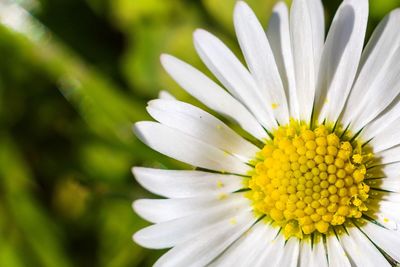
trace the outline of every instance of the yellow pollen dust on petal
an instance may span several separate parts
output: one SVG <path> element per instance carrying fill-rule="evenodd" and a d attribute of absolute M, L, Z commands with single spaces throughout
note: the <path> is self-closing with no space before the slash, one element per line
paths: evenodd
<path fill-rule="evenodd" d="M 362 152 L 359 147 L 353 147 L 349 141 L 341 140 L 339 136 L 323 124 L 311 129 L 305 124 L 292 120 L 288 125 L 280 126 L 272 133 L 274 138 L 266 143 L 258 155 L 254 171 L 247 183 L 249 190 L 246 195 L 252 202 L 254 210 L 257 214 L 265 215 L 276 225 L 282 227 L 284 235 L 288 238 L 294 236 L 301 238 L 315 232 L 327 234 L 332 226 L 344 224 L 347 218 L 360 218 L 367 207 L 364 202 L 368 199 L 369 186 L 364 183 L 366 172 Z"/>

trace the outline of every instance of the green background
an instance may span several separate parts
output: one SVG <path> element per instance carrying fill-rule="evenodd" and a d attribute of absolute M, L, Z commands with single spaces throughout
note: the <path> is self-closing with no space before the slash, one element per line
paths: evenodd
<path fill-rule="evenodd" d="M 168 90 L 181 100 L 196 103 L 165 74 L 159 62 L 159 54 L 166 52 L 179 57 L 205 71 L 192 45 L 192 32 L 197 28 L 204 28 L 218 35 L 238 54 L 232 22 L 233 0 L 22 0 L 13 2 L 18 5 L 4 13 L 5 6 L 0 4 L 0 16 L 17 16 L 19 11 L 27 19 L 15 29 L 0 18 L 0 28 L 0 267 L 38 267 L 101 266 L 99 267 L 150 266 L 163 252 L 144 249 L 133 243 L 131 237 L 134 232 L 148 224 L 135 215 L 131 207 L 132 200 L 144 197 L 153 197 L 136 183 L 130 171 L 132 166 L 148 166 L 160 168 L 181 168 L 182 164 L 155 153 L 141 143 L 132 133 L 131 126 L 135 121 L 150 119 L 145 112 L 146 101 L 156 97 L 160 89 Z M 388 11 L 400 5 L 397 0 L 372 0 L 370 4 L 368 35 Z M 265 26 L 275 0 L 248 0 Z M 325 10 L 328 26 L 340 1 L 325 0 Z"/>

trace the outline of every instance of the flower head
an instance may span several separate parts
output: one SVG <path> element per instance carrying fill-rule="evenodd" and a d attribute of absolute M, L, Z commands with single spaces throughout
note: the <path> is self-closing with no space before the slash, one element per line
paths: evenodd
<path fill-rule="evenodd" d="M 143 246 L 156 249 L 172 248 L 155 263 L 159 266 L 312 266 L 387 266 L 400 260 L 400 163 L 400 139 L 396 138 L 400 132 L 399 92 L 400 82 L 400 37 L 398 30 L 400 11 L 396 10 L 390 13 L 377 28 L 363 51 L 368 12 L 368 0 L 344 0 L 338 10 L 325 39 L 323 6 L 319 0 L 294 0 L 289 13 L 284 3 L 276 4 L 266 34 L 249 6 L 240 0 L 236 5 L 234 15 L 235 31 L 247 65 L 243 65 L 237 58 L 218 38 L 203 30 L 194 32 L 194 44 L 202 60 L 220 82 L 222 87 L 188 64 L 169 55 L 162 55 L 161 62 L 168 73 L 190 94 L 214 112 L 237 124 L 242 129 L 236 132 L 215 116 L 199 108 L 169 97 L 150 101 L 147 110 L 157 122 L 138 122 L 134 129 L 142 141 L 159 152 L 196 167 L 196 170 L 166 170 L 135 167 L 133 171 L 137 181 L 150 191 L 167 199 L 142 199 L 134 203 L 135 212 L 154 224 L 134 234 L 134 240 Z"/>

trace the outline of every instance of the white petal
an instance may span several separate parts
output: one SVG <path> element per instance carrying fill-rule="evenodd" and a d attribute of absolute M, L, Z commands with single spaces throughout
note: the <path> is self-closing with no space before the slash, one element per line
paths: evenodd
<path fill-rule="evenodd" d="M 135 128 L 134 130 L 139 139 L 153 149 L 163 154 L 183 162 L 200 167 L 221 172 L 226 172 L 244 175 L 247 175 L 251 168 L 233 156 L 225 152 L 199 140 L 181 132 L 158 123 L 142 121 L 135 124 Z"/>
<path fill-rule="evenodd" d="M 299 240 L 296 238 L 290 238 L 285 244 L 283 253 L 281 255 L 280 260 L 277 265 L 278 266 L 296 267 L 298 262 L 300 249 Z"/>
<path fill-rule="evenodd" d="M 321 16 L 318 12 L 316 14 L 317 8 L 310 8 L 319 3 L 316 1 L 294 0 L 290 12 L 290 22 L 291 42 L 294 60 L 294 64 L 299 110 L 301 119 L 310 122 L 315 94 L 316 80 L 320 57 L 320 53 L 323 43 L 323 37 L 321 40 L 321 33 L 317 30 L 321 27 L 313 24 L 318 23 Z"/>
<path fill-rule="evenodd" d="M 344 233 L 339 235 L 340 242 L 346 251 L 348 255 L 355 264 L 357 266 L 373 267 L 378 266 L 391 266 L 384 257 L 379 251 L 358 228 L 354 227 L 347 227 L 348 235 Z"/>
<path fill-rule="evenodd" d="M 400 67 L 398 63 L 400 59 L 400 38 L 398 28 L 400 21 L 400 11 L 396 10 L 389 14 L 375 31 L 370 40 L 362 57 L 363 66 L 358 76 L 346 105 L 343 117 L 343 123 L 352 123 L 352 129 L 356 132 L 377 116 L 383 110 L 388 106 L 398 93 L 398 88 L 400 85 Z"/>
<path fill-rule="evenodd" d="M 314 235 L 313 248 L 312 257 L 312 261 L 314 265 L 314 266 L 323 267 L 328 267 L 328 263 L 327 259 L 326 254 L 324 243 L 321 235 Z"/>
<path fill-rule="evenodd" d="M 374 136 L 374 137 L 369 143 L 375 153 L 376 153 L 395 146 L 400 144 L 399 134 L 400 132 L 400 118 L 398 118 L 398 119 L 390 124 L 389 124 L 378 134 Z M 400 84 L 400 78 L 399 80 L 399 86 Z"/>
<path fill-rule="evenodd" d="M 400 193 L 390 192 L 389 192 L 378 190 L 371 189 L 369 193 L 369 197 L 370 199 L 385 200 L 391 202 L 400 202 Z"/>
<path fill-rule="evenodd" d="M 377 217 L 380 214 L 384 216 L 386 216 L 387 217 L 382 219 L 388 222 L 382 225 L 391 225 L 390 229 L 391 228 L 397 229 L 400 222 L 400 217 L 398 216 L 398 212 L 400 209 L 400 203 L 392 202 L 384 200 L 372 199 L 368 199 L 367 204 L 369 210 L 375 212 Z"/>
<path fill-rule="evenodd" d="M 203 231 L 198 232 L 193 238 L 179 244 L 165 254 L 156 262 L 155 267 L 184 267 L 188 266 L 199 267 L 205 266 L 215 258 L 246 231 L 251 227 L 255 220 L 254 215 L 250 212 L 238 214 L 236 217 L 236 223 L 226 222 L 224 221 Z"/>
<path fill-rule="evenodd" d="M 363 219 L 363 223 L 359 225 L 360 229 L 380 248 L 384 251 L 391 257 L 398 262 L 400 262 L 400 232 L 396 231 L 389 230 L 383 227 Z"/>
<path fill-rule="evenodd" d="M 399 22 L 400 9 L 397 8 L 393 10 L 383 18 L 375 29 L 370 38 L 363 52 L 362 57 L 360 62 L 360 66 L 363 67 L 368 64 L 372 57 L 377 57 L 378 54 L 387 56 L 387 54 L 381 54 L 387 49 L 393 51 L 393 49 L 396 49 L 396 44 L 399 45 L 400 39 L 398 35 L 398 29 L 396 26 Z M 385 58 L 381 58 L 379 62 L 382 63 L 381 60 L 385 61 Z M 379 47 L 375 47 L 378 45 Z"/>
<path fill-rule="evenodd" d="M 215 36 L 203 30 L 195 30 L 194 37 L 195 47 L 200 57 L 207 66 L 226 88 L 249 109 L 253 113 L 260 123 L 268 129 L 272 129 L 278 126 L 273 117 L 271 112 L 272 108 L 265 105 L 266 100 L 259 90 L 253 78 L 249 72 L 240 62 L 230 50 Z"/>
<path fill-rule="evenodd" d="M 235 7 L 234 16 L 234 21 L 237 37 L 250 71 L 254 78 L 262 95 L 266 98 L 266 104 L 273 108 L 273 114 L 280 124 L 287 124 L 289 121 L 289 116 L 286 97 L 274 57 L 265 33 L 262 27 L 254 13 L 246 3 L 242 1 L 238 1 Z"/>
<path fill-rule="evenodd" d="M 325 35 L 325 20 L 323 6 L 321 0 L 308 0 L 305 1 L 308 8 L 308 13 L 310 17 L 310 21 L 311 25 L 314 56 L 315 64 L 316 67 L 315 72 L 317 76 L 321 57 L 324 45 Z"/>
<path fill-rule="evenodd" d="M 374 153 L 374 158 L 376 158 L 379 163 L 385 164 L 392 163 L 400 161 L 400 146 L 396 146 L 386 150 L 378 152 L 379 153 Z"/>
<path fill-rule="evenodd" d="M 360 134 L 360 137 L 364 140 L 368 141 L 368 140 L 372 139 L 379 134 L 380 134 L 386 130 L 386 128 L 396 123 L 396 120 L 398 120 L 400 116 L 400 104 L 399 102 L 395 100 L 392 104 L 388 106 L 388 108 L 372 121 L 365 126 Z"/>
<path fill-rule="evenodd" d="M 397 218 L 392 216 L 392 214 L 388 214 L 383 211 L 379 210 L 379 208 L 375 207 L 369 207 L 368 211 L 363 212 L 363 214 L 370 218 L 377 223 L 388 229 L 395 231 L 398 231 L 400 228 L 399 229 L 400 224 L 398 216 L 396 214 Z"/>
<path fill-rule="evenodd" d="M 262 253 L 260 259 L 254 264 L 250 267 L 276 266 L 280 266 L 279 263 L 284 256 L 285 250 L 285 241 L 286 241 L 283 235 L 282 234 L 278 234 L 273 240 L 268 242 L 266 245 L 264 253 Z"/>
<path fill-rule="evenodd" d="M 262 140 L 268 137 L 265 131 L 249 111 L 239 102 L 209 78 L 196 69 L 184 62 L 174 57 L 167 55 L 162 55 L 161 60 L 162 64 L 166 70 L 187 92 L 210 108 L 219 113 L 235 121 L 246 131 L 260 140 Z"/>
<path fill-rule="evenodd" d="M 168 91 L 162 90 L 161 92 L 160 90 L 158 97 L 159 99 L 172 100 L 176 100 L 176 98 L 170 93 Z"/>
<path fill-rule="evenodd" d="M 339 241 L 335 235 L 328 235 L 326 239 L 328 259 L 329 263 L 329 267 L 350 267 L 351 265 L 347 256 L 339 242 Z"/>
<path fill-rule="evenodd" d="M 274 226 L 268 225 L 264 225 L 266 226 L 264 230 L 266 231 L 261 241 L 257 245 L 254 249 L 257 251 L 253 255 L 252 259 L 247 262 L 248 266 L 253 267 L 258 267 L 265 266 L 268 261 L 268 264 L 272 264 L 271 260 L 271 256 L 276 252 L 276 249 L 282 248 L 281 242 L 276 241 L 279 232 L 279 228 Z M 275 258 L 274 262 L 277 262 L 277 258 Z M 263 223 L 265 222 L 260 222 Z"/>
<path fill-rule="evenodd" d="M 400 170 L 400 162 L 393 162 L 395 163 L 385 164 L 380 164 L 369 167 L 368 172 L 367 171 L 368 178 L 386 178 L 397 179 L 399 178 Z"/>
<path fill-rule="evenodd" d="M 263 249 L 265 242 L 265 238 L 268 238 L 269 231 L 268 227 L 272 227 L 261 222 L 259 222 L 241 236 L 241 238 L 237 240 L 217 259 L 209 266 L 219 267 L 244 266 L 252 266 L 252 263 L 259 257 L 258 252 L 260 252 L 260 248 Z"/>
<path fill-rule="evenodd" d="M 314 236 L 313 247 L 311 242 L 312 241 L 308 239 L 300 241 L 300 265 L 298 266 L 304 267 L 309 266 L 328 267 L 328 264 L 325 249 L 322 238 L 321 236 L 316 235 Z"/>
<path fill-rule="evenodd" d="M 310 240 L 302 240 L 300 243 L 300 257 L 299 266 L 301 267 L 305 267 L 314 266 L 313 263 L 312 251 L 311 242 Z"/>
<path fill-rule="evenodd" d="M 216 267 L 223 266 L 229 267 L 232 266 L 254 267 L 259 266 L 277 266 L 296 267 L 299 255 L 299 239 L 292 238 L 286 241 L 282 234 L 277 236 L 277 228 L 265 224 L 261 221 L 253 227 L 238 240 L 211 265 Z"/>
<path fill-rule="evenodd" d="M 176 129 L 217 148 L 235 155 L 245 161 L 249 161 L 255 158 L 256 153 L 261 150 L 241 137 L 220 120 L 208 113 L 192 105 L 183 102 L 171 100 L 158 100 L 149 101 L 149 105 L 147 109 L 150 115 L 159 122 L 172 128 Z"/>
<path fill-rule="evenodd" d="M 158 249 L 171 247 L 190 239 L 200 232 L 222 223 L 228 227 L 233 221 L 237 220 L 238 214 L 243 214 L 251 209 L 248 200 L 241 194 L 235 194 L 220 200 L 222 203 L 221 205 L 211 206 L 205 210 L 191 214 L 187 216 L 169 221 L 158 223 L 142 229 L 134 234 L 134 241 L 144 247 Z"/>
<path fill-rule="evenodd" d="M 366 184 L 368 184 L 371 188 L 384 190 L 392 192 L 396 192 L 400 193 L 400 179 L 398 180 L 391 179 L 387 178 L 384 178 L 380 179 L 369 179 L 365 180 Z"/>
<path fill-rule="evenodd" d="M 285 3 L 280 1 L 275 6 L 268 25 L 267 36 L 272 50 L 274 54 L 275 59 L 288 100 L 291 118 L 299 119 L 299 111 L 295 81 L 294 63 L 290 37 L 289 24 L 288 10 Z"/>
<path fill-rule="evenodd" d="M 138 167 L 134 167 L 132 170 L 137 181 L 145 188 L 149 191 L 155 194 L 169 198 L 184 198 L 200 196 L 219 196 L 233 192 L 243 188 L 243 177 L 234 175 L 220 174 L 199 171 L 179 170 L 167 170 L 157 169 Z"/>
<path fill-rule="evenodd" d="M 368 16 L 368 0 L 344 0 L 336 13 L 327 37 L 322 56 L 317 88 L 316 105 L 316 113 L 322 109 L 319 120 L 321 122 L 325 119 L 332 122 L 336 122 L 343 108 L 357 72 L 364 42 Z"/>
<path fill-rule="evenodd" d="M 202 212 L 212 207 L 224 206 L 227 202 L 221 201 L 224 198 L 228 197 L 227 193 L 226 195 L 221 195 L 219 198 L 214 196 L 205 196 L 189 198 L 169 199 L 141 199 L 137 200 L 133 203 L 133 207 L 136 213 L 146 220 L 154 223 L 158 223 L 172 220 L 194 214 L 198 212 Z"/>

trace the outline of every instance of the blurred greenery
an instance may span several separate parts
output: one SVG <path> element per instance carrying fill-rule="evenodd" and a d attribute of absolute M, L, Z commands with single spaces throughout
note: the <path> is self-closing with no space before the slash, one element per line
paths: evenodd
<path fill-rule="evenodd" d="M 192 32 L 199 27 L 208 29 L 219 36 L 238 54 L 232 22 L 232 10 L 236 0 L 19 0 L 12 1 L 0 0 L 0 265 L 5 267 L 36 266 L 42 267 L 97 266 L 117 267 L 132 266 L 150 266 L 163 251 L 151 251 L 140 247 L 131 240 L 132 233 L 148 224 L 132 212 L 131 201 L 143 197 L 153 197 L 135 182 L 129 170 L 134 165 L 168 168 L 182 167 L 182 164 L 153 152 L 138 141 L 131 132 L 131 126 L 135 121 L 149 119 L 145 111 L 146 102 L 157 95 L 164 88 L 181 100 L 195 102 L 166 75 L 159 62 L 160 53 L 171 53 L 207 72 L 196 55 L 192 43 Z M 372 0 L 368 35 L 385 14 L 400 4 L 397 0 Z M 275 0 L 248 0 L 265 26 Z M 324 1 L 328 26 L 340 1 Z"/>

